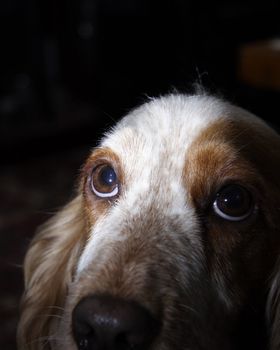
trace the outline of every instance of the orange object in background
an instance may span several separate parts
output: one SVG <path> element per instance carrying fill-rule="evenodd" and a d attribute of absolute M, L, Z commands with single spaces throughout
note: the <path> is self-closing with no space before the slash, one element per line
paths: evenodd
<path fill-rule="evenodd" d="M 239 55 L 238 74 L 240 81 L 257 88 L 265 88 L 280 91 L 280 38 L 270 40 L 251 43 L 244 45 L 240 48 Z"/>

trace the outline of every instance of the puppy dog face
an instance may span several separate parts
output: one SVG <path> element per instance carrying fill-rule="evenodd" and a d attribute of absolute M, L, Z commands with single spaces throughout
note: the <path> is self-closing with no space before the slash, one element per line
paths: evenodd
<path fill-rule="evenodd" d="M 116 125 L 103 139 L 99 147 L 93 151 L 82 169 L 77 197 L 40 230 L 29 249 L 25 264 L 26 288 L 23 304 L 18 341 L 21 349 L 58 349 L 65 348 L 69 350 L 130 349 L 172 350 L 177 349 L 260 349 L 266 346 L 277 350 L 280 343 L 277 327 L 279 323 L 278 301 L 279 297 L 279 277 L 277 261 L 280 247 L 279 214 L 280 186 L 280 137 L 261 121 L 247 112 L 215 98 L 204 96 L 171 95 L 160 99 L 153 100 L 132 112 Z"/>

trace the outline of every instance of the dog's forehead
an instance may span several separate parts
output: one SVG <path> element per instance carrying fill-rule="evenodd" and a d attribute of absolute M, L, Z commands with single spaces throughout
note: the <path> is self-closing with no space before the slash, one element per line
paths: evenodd
<path fill-rule="evenodd" d="M 112 150 L 119 157 L 126 180 L 126 188 L 133 191 L 133 195 L 137 196 L 139 191 L 143 192 L 146 188 L 148 192 L 160 183 L 166 191 L 168 186 L 176 191 L 182 191 L 182 185 L 180 180 L 184 165 L 184 160 L 189 147 L 205 128 L 217 121 L 221 119 L 226 119 L 229 111 L 229 107 L 226 103 L 222 103 L 216 99 L 205 96 L 170 96 L 150 101 L 139 108 L 133 111 L 125 117 L 115 126 L 113 130 L 106 135 L 102 142 L 102 147 Z"/>
<path fill-rule="evenodd" d="M 170 149 L 174 147 L 179 151 L 177 147 L 181 145 L 184 147 L 191 142 L 200 131 L 216 120 L 226 118 L 231 110 L 230 105 L 212 97 L 204 96 L 193 96 L 171 95 L 163 98 L 153 100 L 134 110 L 121 120 L 110 132 L 106 134 L 103 140 L 102 145 L 122 154 L 126 154 L 131 150 L 139 149 L 139 151 L 157 151 L 157 145 L 160 151 L 165 147 Z"/>
<path fill-rule="evenodd" d="M 149 102 L 134 110 L 120 121 L 110 132 L 106 134 L 101 144 L 101 148 L 108 149 L 115 153 L 120 161 L 120 167 L 124 173 L 125 183 L 124 187 L 134 200 L 126 201 L 133 204 L 140 194 L 146 193 L 152 201 L 155 194 L 155 189 L 161 188 L 159 200 L 167 200 L 167 194 L 178 199 L 184 191 L 189 192 L 191 189 L 186 177 L 182 179 L 191 166 L 193 175 L 198 176 L 197 171 L 208 172 L 208 176 L 216 177 L 218 172 L 214 167 L 218 169 L 228 164 L 237 163 L 243 156 L 242 151 L 247 144 L 254 148 L 255 141 L 259 142 L 259 138 L 254 141 L 251 136 L 260 129 L 268 128 L 261 120 L 248 112 L 229 103 L 211 96 L 198 96 L 170 95 Z M 202 153 L 196 150 L 205 150 L 202 158 Z M 198 154 L 198 157 L 189 157 L 194 154 Z M 187 160 L 191 159 L 191 165 Z M 204 159 L 202 165 L 200 159 Z"/>
<path fill-rule="evenodd" d="M 191 181 L 185 182 L 184 175 L 186 160 L 189 151 L 196 146 L 197 140 L 204 141 L 214 138 L 207 130 L 218 131 L 217 136 L 224 134 L 219 132 L 219 124 L 224 130 L 234 114 L 240 116 L 243 112 L 228 104 L 214 98 L 202 96 L 202 97 L 169 96 L 169 97 L 153 101 L 135 110 L 119 122 L 113 130 L 106 135 L 101 144 L 104 149 L 108 149 L 115 154 L 119 160 L 121 168 L 124 174 L 121 194 L 116 204 L 107 212 L 96 218 L 95 225 L 91 229 L 91 233 L 85 250 L 79 262 L 78 271 L 80 272 L 90 265 L 91 261 L 98 256 L 100 248 L 110 242 L 112 243 L 124 238 L 124 227 L 130 227 L 128 232 L 134 232 L 137 227 L 140 231 L 144 221 L 149 222 L 149 214 L 153 218 L 152 222 L 158 222 L 155 218 L 160 216 L 160 223 L 166 222 L 165 228 L 175 219 L 180 232 L 188 232 L 189 240 L 199 240 L 197 233 L 198 228 L 194 205 L 188 198 L 187 194 L 190 190 Z M 106 244 L 103 238 L 106 237 Z"/>
<path fill-rule="evenodd" d="M 228 125 L 235 121 L 238 129 L 238 121 L 244 120 L 248 125 L 260 122 L 255 117 L 245 111 L 219 99 L 208 96 L 197 96 L 171 95 L 163 98 L 153 100 L 147 103 L 133 111 L 121 120 L 110 132 L 106 134 L 102 142 L 101 146 L 110 149 L 118 155 L 121 161 L 127 177 L 134 176 L 138 172 L 148 171 L 150 169 L 158 170 L 165 174 L 167 169 L 169 176 L 176 173 L 181 173 L 179 168 L 183 166 L 188 149 L 192 147 L 196 140 L 203 132 L 206 136 L 202 139 L 206 142 L 214 136 L 210 133 L 204 131 L 209 129 L 225 136 L 218 141 L 226 143 L 226 136 L 231 137 L 230 133 L 227 133 Z"/>

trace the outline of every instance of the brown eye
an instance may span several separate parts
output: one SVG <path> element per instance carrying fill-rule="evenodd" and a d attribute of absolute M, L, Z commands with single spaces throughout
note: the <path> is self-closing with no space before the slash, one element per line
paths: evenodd
<path fill-rule="evenodd" d="M 93 169 L 91 180 L 91 188 L 93 193 L 97 196 L 101 198 L 110 198 L 115 197 L 118 193 L 119 190 L 118 181 L 117 175 L 113 167 L 107 164 L 102 164 L 104 165 L 100 165 Z"/>
<path fill-rule="evenodd" d="M 250 216 L 253 211 L 254 207 L 254 202 L 251 194 L 245 187 L 238 185 L 234 184 L 223 187 L 217 194 L 216 198 L 213 204 L 213 208 L 216 214 L 224 219 L 231 221 L 240 221 L 245 219 Z"/>

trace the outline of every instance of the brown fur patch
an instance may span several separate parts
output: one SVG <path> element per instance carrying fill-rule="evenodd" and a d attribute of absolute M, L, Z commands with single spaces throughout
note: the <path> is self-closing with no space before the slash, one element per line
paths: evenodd
<path fill-rule="evenodd" d="M 279 168 L 280 160 L 280 150 L 279 137 L 265 125 L 251 124 L 244 120 L 219 120 L 205 129 L 193 143 L 187 151 L 183 177 L 189 198 L 197 210 L 204 223 L 204 236 L 205 248 L 210 272 L 215 280 L 218 271 L 224 271 L 223 281 L 218 282 L 225 284 L 228 291 L 242 298 L 240 290 L 234 290 L 233 285 L 242 285 L 244 291 L 262 278 L 275 262 L 278 252 L 275 244 L 275 240 L 279 241 L 277 227 L 279 221 L 276 201 L 280 199 L 279 171 L 274 171 Z M 217 192 L 227 183 L 238 183 L 251 191 L 258 207 L 258 213 L 240 222 L 232 222 L 219 218 L 214 212 L 212 206 Z M 272 228 L 269 236 L 262 233 L 268 231 L 268 227 Z"/>
<path fill-rule="evenodd" d="M 197 204 L 205 198 L 209 198 L 211 192 L 216 191 L 227 181 L 236 181 L 250 187 L 254 187 L 261 192 L 274 191 L 280 192 L 279 175 L 277 171 L 280 161 L 280 153 L 279 136 L 266 126 L 255 124 L 252 125 L 245 121 L 220 120 L 207 127 L 192 144 L 187 152 L 183 176 L 191 199 Z"/>

